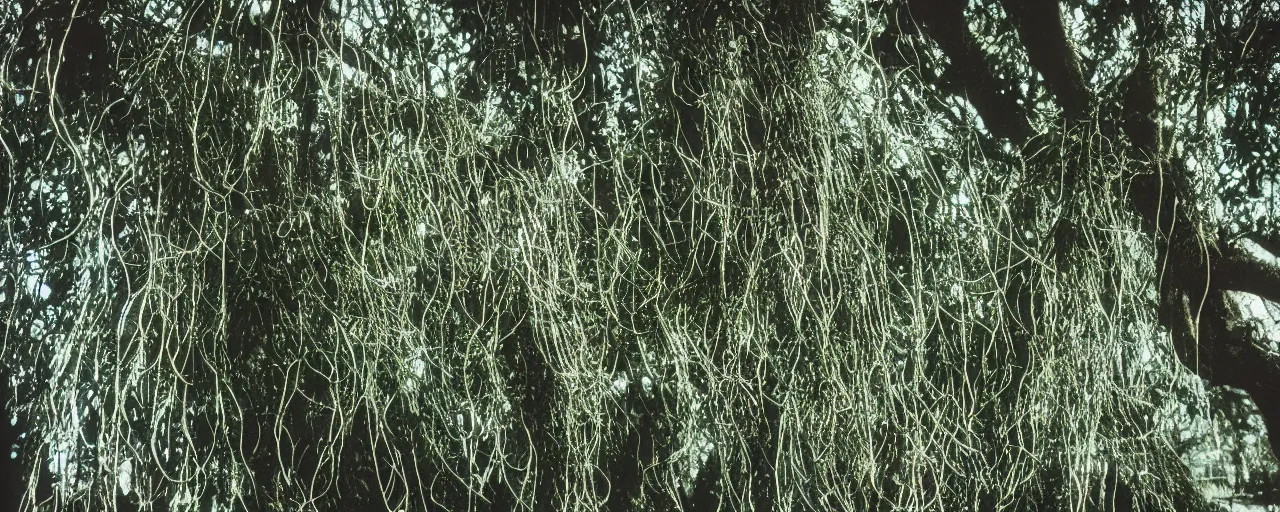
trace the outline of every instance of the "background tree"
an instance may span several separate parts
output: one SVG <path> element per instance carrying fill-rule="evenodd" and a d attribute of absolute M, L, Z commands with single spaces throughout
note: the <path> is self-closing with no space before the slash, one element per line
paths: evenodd
<path fill-rule="evenodd" d="M 1276 323 L 1268 318 L 1280 288 L 1274 208 L 1276 29 L 1280 15 L 1266 2 L 884 2 L 444 1 L 438 2 L 205 0 L 200 2 L 20 2 L 0 8 L 5 251 L 3 368 L 14 462 L 28 509 L 750 510 L 801 509 L 1209 509 L 1184 408 L 1218 423 L 1234 460 L 1228 486 L 1274 502 L 1274 458 L 1259 435 L 1278 427 Z"/>

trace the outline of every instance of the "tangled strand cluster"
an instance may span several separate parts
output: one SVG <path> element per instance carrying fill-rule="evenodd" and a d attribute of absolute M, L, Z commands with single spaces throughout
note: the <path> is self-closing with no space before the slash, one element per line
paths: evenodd
<path fill-rule="evenodd" d="M 147 509 L 327 510 L 350 505 L 389 509 L 667 509 L 719 502 L 728 509 L 858 510 L 881 506 L 920 509 L 1084 507 L 1112 494 L 1119 478 L 1153 503 L 1177 503 L 1177 465 L 1151 417 L 1178 375 L 1148 305 L 1154 278 L 1149 248 L 1111 186 L 1080 186 L 1069 206 L 1054 206 L 1059 165 L 1101 177 L 1122 157 L 1084 143 L 1037 161 L 983 159 L 974 128 L 952 122 L 966 107 L 922 88 L 909 74 L 885 74 L 865 52 L 866 42 L 830 27 L 805 38 L 777 38 L 750 13 L 707 15 L 709 28 L 675 24 L 662 1 L 633 9 L 624 2 L 582 9 L 591 18 L 548 30 L 503 24 L 501 9 L 483 4 L 491 32 L 474 32 L 464 9 L 438 5 L 383 13 L 379 4 L 343 5 L 300 36 L 291 18 L 266 16 L 257 5 L 228 4 L 197 34 L 192 16 L 120 10 L 102 15 L 118 27 L 144 17 L 154 23 L 110 35 L 130 126 L 99 123 L 116 98 L 72 98 L 36 115 L 55 135 L 39 153 L 21 154 L 8 204 L 64 204 L 64 218 L 16 232 L 11 247 L 63 230 L 7 265 L 16 283 L 36 259 L 70 273 L 59 308 L 12 308 L 4 355 L 20 391 L 19 410 L 31 427 L 28 503 L 42 510 L 108 510 L 128 501 Z M 588 29 L 603 41 L 591 66 L 577 66 L 572 52 Z M 485 61 L 468 60 L 471 45 L 489 44 Z M 3 81 L 7 92 L 32 77 L 9 75 Z M 59 246 L 73 246 L 75 256 L 57 260 Z M 37 80 L 31 98 L 52 87 Z"/>

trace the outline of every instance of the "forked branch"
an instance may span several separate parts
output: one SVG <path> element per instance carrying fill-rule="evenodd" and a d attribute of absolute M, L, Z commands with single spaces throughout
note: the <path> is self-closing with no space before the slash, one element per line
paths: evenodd
<path fill-rule="evenodd" d="M 926 34 L 937 43 L 960 78 L 967 98 L 973 106 L 992 135 L 1019 143 L 1024 142 L 1033 135 L 1026 113 L 1011 94 L 1012 87 L 998 79 L 988 64 L 986 55 L 970 30 L 964 15 L 965 0 L 908 0 L 907 4 L 913 17 L 921 26 Z"/>

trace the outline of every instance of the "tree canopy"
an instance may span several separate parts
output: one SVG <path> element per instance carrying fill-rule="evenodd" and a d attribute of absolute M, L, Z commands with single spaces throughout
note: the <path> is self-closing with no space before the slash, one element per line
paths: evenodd
<path fill-rule="evenodd" d="M 0 5 L 0 188 L 4 196 L 0 302 L 3 429 L 15 502 L 30 510 L 1216 510 L 1231 500 L 1280 505 L 1275 457 L 1280 447 L 1280 195 L 1280 5 L 1269 1 L 1029 0 L 609 0 L 196 0 L 21 0 Z M 1207 452 L 1231 470 L 1202 475 Z"/>

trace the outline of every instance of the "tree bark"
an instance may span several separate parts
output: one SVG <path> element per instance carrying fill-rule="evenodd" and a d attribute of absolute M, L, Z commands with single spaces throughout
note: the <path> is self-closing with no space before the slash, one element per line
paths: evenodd
<path fill-rule="evenodd" d="M 1043 75 L 1048 89 L 1054 96 L 1069 123 L 1077 123 L 1088 119 L 1091 111 L 1089 93 L 1080 65 L 1080 61 L 1067 37 L 1059 3 L 1055 0 L 1001 0 L 1002 6 L 1013 22 L 1032 65 Z"/>

